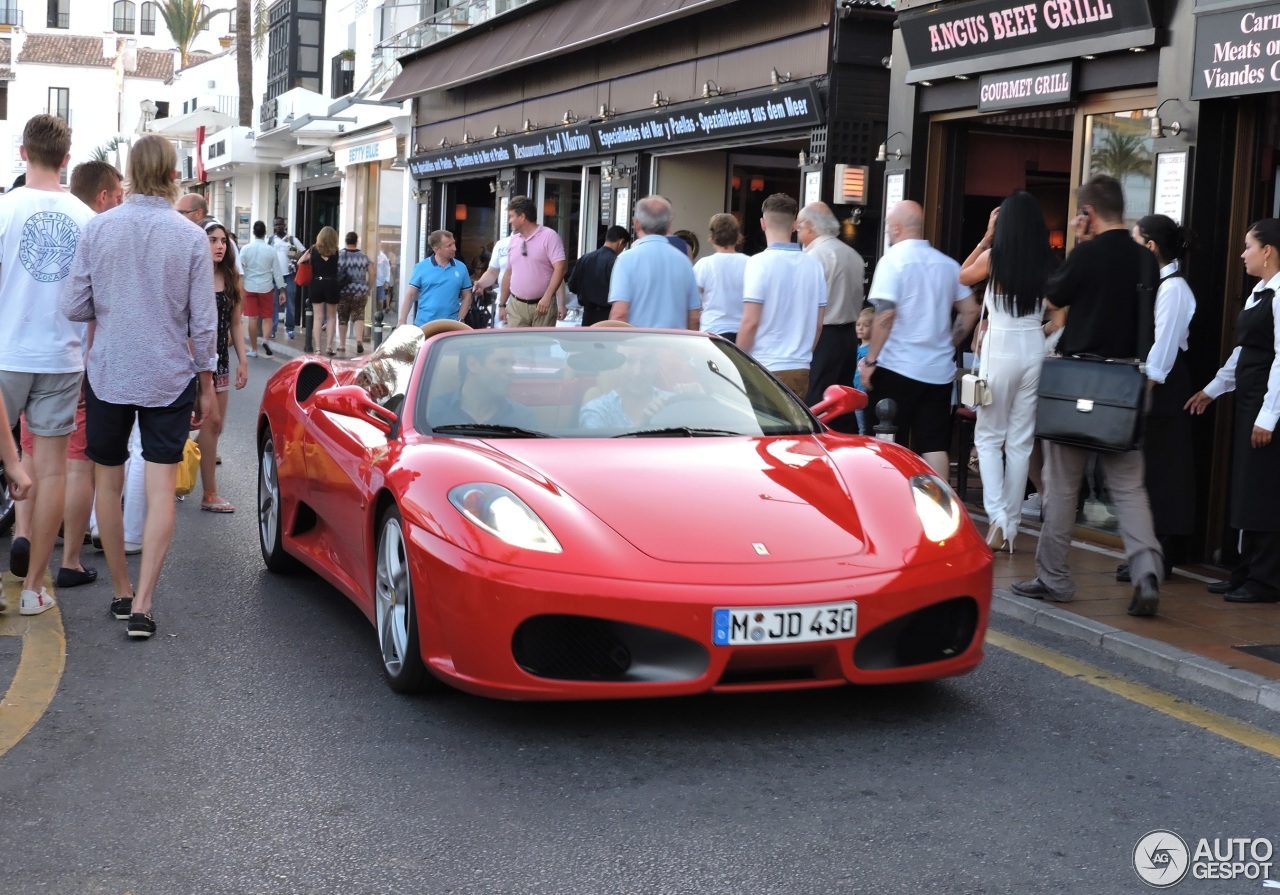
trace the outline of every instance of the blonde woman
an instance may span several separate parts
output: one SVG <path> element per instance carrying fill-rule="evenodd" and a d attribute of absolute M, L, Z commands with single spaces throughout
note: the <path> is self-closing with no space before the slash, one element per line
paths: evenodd
<path fill-rule="evenodd" d="M 214 219 L 204 225 L 214 265 L 213 280 L 218 312 L 217 341 L 217 368 L 214 378 L 215 401 L 212 413 L 201 429 L 197 441 L 201 452 L 202 510 L 225 514 L 235 512 L 235 507 L 219 495 L 216 481 L 217 449 L 226 414 L 230 384 L 229 350 L 234 347 L 238 360 L 235 382 L 236 390 L 242 389 L 248 380 L 242 312 L 243 307 L 241 281 L 236 268 L 234 255 L 229 248 L 229 236 L 224 226 Z"/>
<path fill-rule="evenodd" d="M 308 249 L 299 260 L 311 262 L 313 274 L 308 298 L 312 306 L 313 347 L 318 354 L 324 349 L 321 339 L 321 320 L 326 320 L 331 324 L 327 352 L 330 357 L 335 355 L 334 344 L 339 326 L 337 313 L 339 300 L 338 263 L 339 246 L 338 233 L 334 228 L 326 226 L 319 231 L 315 245 Z"/>

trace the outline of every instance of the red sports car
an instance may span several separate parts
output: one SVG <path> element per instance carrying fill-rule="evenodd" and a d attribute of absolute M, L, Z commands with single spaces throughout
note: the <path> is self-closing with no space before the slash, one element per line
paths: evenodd
<path fill-rule="evenodd" d="M 522 699 L 616 698 L 914 681 L 966 673 L 980 663 L 992 589 L 992 555 L 952 491 L 918 456 L 892 443 L 831 432 L 822 421 L 862 407 L 867 397 L 851 388 L 833 385 L 818 406 L 808 409 L 745 353 L 724 339 L 699 333 L 610 327 L 444 331 L 401 326 L 369 359 L 338 363 L 314 356 L 293 360 L 271 378 L 258 421 L 260 538 L 264 561 L 275 572 L 306 564 L 353 600 L 376 626 L 386 680 L 395 691 L 416 691 L 444 684 L 485 696 Z"/>

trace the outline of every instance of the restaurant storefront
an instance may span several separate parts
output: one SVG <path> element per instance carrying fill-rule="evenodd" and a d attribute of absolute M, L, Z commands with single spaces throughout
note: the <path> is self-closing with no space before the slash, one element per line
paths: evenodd
<path fill-rule="evenodd" d="M 505 199 L 522 194 L 534 199 L 543 223 L 560 233 L 570 262 L 598 246 L 608 225 L 629 227 L 636 200 L 656 191 L 673 201 L 673 228 L 695 232 L 707 254 L 706 228 L 711 215 L 729 211 L 745 223 L 748 251 L 763 246 L 758 229 L 760 205 L 770 192 L 784 191 L 800 199 L 831 198 L 834 163 L 869 165 L 883 133 L 888 90 L 887 59 L 893 13 L 875 0 L 851 2 L 835 28 L 829 0 L 805 0 L 783 5 L 756 0 L 688 2 L 677 12 L 655 12 L 657 5 L 614 4 L 603 12 L 589 0 L 567 0 L 499 17 L 493 30 L 440 41 L 431 52 L 404 59 L 404 72 L 388 91 L 388 98 L 415 97 L 414 152 L 408 161 L 428 228 L 443 227 L 457 233 L 464 263 L 484 254 L 506 231 Z M 492 48 L 510 52 L 518 43 L 523 54 L 517 62 L 486 54 Z M 829 113 L 837 107 L 842 113 L 838 128 Z M 846 206 L 836 211 L 846 217 L 856 209 Z"/>
<path fill-rule="evenodd" d="M 963 260 L 982 236 L 990 211 L 1014 189 L 1026 189 L 1040 199 L 1053 247 L 1062 256 L 1072 248 L 1073 188 L 1096 173 L 1110 174 L 1122 182 L 1129 222 L 1149 213 L 1165 214 L 1191 229 L 1199 238 L 1185 271 L 1199 302 L 1191 334 L 1189 359 L 1197 386 L 1207 383 L 1232 346 L 1234 321 L 1247 286 L 1238 256 L 1248 222 L 1278 210 L 1273 146 L 1280 147 L 1275 91 L 1280 78 L 1280 26 L 1265 61 L 1250 59 L 1255 41 L 1265 55 L 1268 39 L 1243 33 L 1280 13 L 1280 5 L 1203 3 L 1186 0 L 1045 0 L 1028 4 L 986 0 L 964 3 L 916 3 L 900 2 L 889 123 L 885 177 L 893 194 L 917 199 L 926 205 L 928 239 L 953 257 Z M 1198 528 L 1180 561 L 1232 557 L 1236 535 L 1225 528 L 1229 455 L 1230 400 L 1195 426 L 1197 509 Z M 1085 484 L 1077 522 L 1083 528 L 1115 533 L 1115 517 L 1100 475 Z"/>

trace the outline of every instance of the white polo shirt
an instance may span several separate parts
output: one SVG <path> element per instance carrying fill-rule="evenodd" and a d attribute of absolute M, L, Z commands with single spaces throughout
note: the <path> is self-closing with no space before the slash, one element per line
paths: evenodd
<path fill-rule="evenodd" d="M 803 253 L 799 245 L 792 243 L 777 243 L 749 258 L 745 269 L 743 290 L 744 302 L 763 304 L 760 321 L 751 352 L 758 362 L 771 371 L 807 369 L 811 366 L 813 344 L 816 336 L 819 309 L 827 305 L 827 284 L 822 265 L 813 257 Z"/>
<path fill-rule="evenodd" d="M 896 313 L 890 335 L 877 358 L 878 365 L 908 378 L 925 383 L 942 384 L 954 381 L 956 368 L 952 330 L 952 306 L 970 296 L 971 289 L 959 282 L 960 264 L 920 239 L 898 241 L 884 254 L 875 271 L 868 300 L 878 303 L 885 300 L 895 303 Z"/>

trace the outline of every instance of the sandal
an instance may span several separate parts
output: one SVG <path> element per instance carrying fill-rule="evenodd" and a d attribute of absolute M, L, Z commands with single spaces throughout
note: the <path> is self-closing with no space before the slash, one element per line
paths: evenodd
<path fill-rule="evenodd" d="M 228 514 L 235 512 L 235 507 L 224 499 L 219 498 L 215 500 L 204 500 L 201 504 L 201 510 L 215 513 Z"/>

